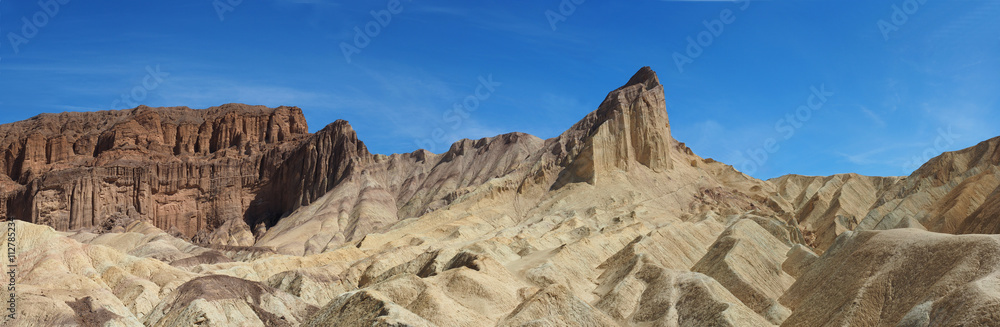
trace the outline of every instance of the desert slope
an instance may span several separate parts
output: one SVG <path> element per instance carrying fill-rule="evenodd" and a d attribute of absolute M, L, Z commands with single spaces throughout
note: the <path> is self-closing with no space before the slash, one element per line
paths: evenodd
<path fill-rule="evenodd" d="M 336 121 L 314 134 L 305 133 L 298 109 L 230 105 L 201 111 L 182 108 L 152 108 L 96 113 L 110 122 L 67 132 L 87 114 L 63 114 L 0 126 L 11 161 L 3 161 L 7 178 L 0 177 L 6 214 L 25 216 L 15 224 L 19 316 L 3 320 L 9 325 L 180 326 L 676 326 L 997 325 L 1000 238 L 992 235 L 951 235 L 996 232 L 998 139 L 935 158 L 908 177 L 872 177 L 850 174 L 821 177 L 789 175 L 767 181 L 754 179 L 721 162 L 702 158 L 671 136 L 663 86 L 651 68 L 644 67 L 620 87 L 608 93 L 601 105 L 558 136 L 545 140 L 519 132 L 454 143 L 446 153 L 371 154 L 347 121 Z M 86 147 L 66 158 L 37 156 L 38 144 L 56 144 L 60 133 L 83 139 L 113 134 L 116 141 L 94 154 Z M 88 225 L 76 217 L 78 176 L 98 170 L 126 172 L 99 180 L 89 192 L 104 200 Z M 191 151 L 183 145 L 188 137 L 122 131 L 132 126 L 198 126 L 207 143 L 195 142 Z M 183 222 L 167 218 L 157 206 L 186 201 L 214 208 Z M 186 163 L 184 184 L 170 174 L 134 174 L 161 161 Z M 19 131 L 36 131 L 45 141 L 33 141 Z M 190 175 L 196 165 L 213 173 Z M 242 166 L 237 176 L 226 165 Z"/>
<path fill-rule="evenodd" d="M 472 141 L 462 140 L 442 155 L 430 155 L 421 150 L 410 154 L 371 157 L 369 164 L 356 166 L 353 174 L 347 175 L 321 198 L 280 220 L 260 238 L 257 245 L 272 247 L 291 254 L 315 253 L 365 236 L 368 244 L 379 236 L 370 234 L 402 221 L 401 230 L 431 224 L 437 229 L 446 221 L 475 218 L 484 222 L 482 232 L 528 225 L 572 207 L 608 210 L 616 201 L 629 210 L 642 209 L 632 220 L 672 222 L 704 212 L 704 205 L 728 215 L 753 210 L 771 213 L 783 207 L 770 201 L 771 184 L 750 178 L 722 164 L 704 161 L 670 136 L 662 86 L 651 69 L 643 68 L 621 88 L 610 92 L 600 107 L 558 137 L 543 141 L 528 135 L 516 133 Z M 591 229 L 600 228 L 609 217 L 588 213 Z M 418 217 L 420 221 L 410 224 L 406 219 Z M 551 222 L 560 224 L 565 217 Z"/>
<path fill-rule="evenodd" d="M 996 217 L 1000 210 L 1000 137 L 984 141 L 970 148 L 945 153 L 930 160 L 907 177 L 871 177 L 852 174 L 817 177 L 789 175 L 770 180 L 779 190 L 779 194 L 796 208 L 794 217 L 807 233 L 816 235 L 813 245 L 820 249 L 830 246 L 834 238 L 842 232 L 855 229 L 862 230 L 904 228 L 910 227 L 951 234 L 1000 233 Z"/>

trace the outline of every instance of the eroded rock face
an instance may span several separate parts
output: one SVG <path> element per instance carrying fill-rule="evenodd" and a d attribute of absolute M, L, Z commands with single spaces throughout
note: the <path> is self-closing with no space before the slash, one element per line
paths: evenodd
<path fill-rule="evenodd" d="M 258 189 L 269 180 L 292 146 L 307 135 L 308 129 L 300 109 L 292 107 L 271 108 L 231 104 L 202 110 L 193 110 L 185 107 L 153 108 L 142 106 L 132 110 L 79 113 L 43 114 L 28 120 L 0 126 L 0 168 L 3 187 L 1 215 L 52 226 L 59 230 L 90 229 L 104 230 L 131 220 L 145 220 L 164 230 L 175 230 L 187 237 L 193 237 L 201 231 L 212 231 L 227 221 L 241 219 Z"/>
<path fill-rule="evenodd" d="M 360 239 L 371 232 L 380 231 L 404 219 L 418 217 L 451 204 L 490 180 L 502 176 L 526 165 L 524 157 L 538 149 L 543 142 L 536 137 L 521 133 L 512 133 L 476 140 L 462 140 L 452 145 L 449 151 L 439 155 L 420 150 L 408 154 L 370 155 L 362 147 L 357 156 L 347 156 L 329 162 L 322 159 L 318 164 L 288 160 L 289 175 L 303 172 L 305 176 L 322 176 L 328 173 L 333 175 L 324 182 L 298 181 L 293 178 L 276 178 L 291 181 L 293 191 L 305 187 L 299 198 L 290 198 L 279 195 L 272 198 L 286 199 L 284 209 L 292 214 L 278 220 L 275 214 L 283 211 L 271 211 L 271 220 L 257 220 L 277 223 L 258 239 L 258 245 L 273 247 L 285 253 L 318 253 Z M 276 187 L 274 192 L 286 192 L 285 187 Z M 348 145 L 348 153 L 356 153 L 352 145 Z M 313 138 L 321 138 L 325 132 L 321 131 Z M 308 199 L 311 194 L 319 198 Z M 266 210 L 251 210 L 258 213 Z"/>
<path fill-rule="evenodd" d="M 880 230 L 900 228 L 915 228 L 951 234 L 1000 233 L 1000 225 L 995 217 L 1000 210 L 1000 138 L 993 138 L 966 149 L 946 153 L 931 159 L 907 177 L 874 177 L 849 174 L 816 177 L 789 175 L 769 180 L 778 187 L 780 197 L 795 207 L 793 218 L 802 230 L 808 244 L 820 253 L 830 246 L 839 234 L 853 230 Z"/>
<path fill-rule="evenodd" d="M 704 257 L 692 267 L 693 271 L 705 274 L 715 279 L 729 290 L 745 304 L 756 312 L 765 317 L 772 323 L 779 324 L 791 313 L 776 301 L 796 280 L 782 270 L 782 265 L 790 248 L 774 237 L 752 220 L 742 219 L 733 224 L 722 234 Z"/>
<path fill-rule="evenodd" d="M 830 176 L 812 176 L 788 175 L 769 180 L 778 187 L 780 195 L 796 207 L 793 217 L 808 237 L 807 244 L 819 249 L 825 249 L 832 244 L 837 235 L 846 231 L 854 230 L 876 204 L 877 198 L 904 179 L 900 177 L 875 177 L 852 174 L 841 174 Z"/>
<path fill-rule="evenodd" d="M 260 283 L 224 275 L 210 275 L 196 278 L 185 283 L 166 296 L 162 302 L 147 315 L 145 323 L 152 326 L 168 326 L 191 325 L 218 326 L 296 326 L 301 324 L 303 320 L 317 309 L 294 296 Z"/>
<path fill-rule="evenodd" d="M 17 305 L 21 315 L 14 320 L 4 319 L 4 325 L 28 326 L 47 325 L 94 325 L 141 326 L 140 317 L 150 313 L 160 301 L 163 295 L 170 292 L 187 280 L 195 277 L 195 274 L 175 268 L 157 259 L 136 257 L 104 245 L 84 244 L 56 232 L 50 227 L 21 222 L 16 222 L 12 228 L 17 232 L 12 236 L 9 229 L 4 234 L 5 240 L 9 237 L 17 238 Z M 123 243 L 137 244 L 135 242 L 122 242 L 122 248 L 133 248 Z"/>
<path fill-rule="evenodd" d="M 925 326 L 932 321 L 946 325 L 976 324 L 996 316 L 987 313 L 1000 304 L 1000 295 L 995 287 L 1000 268 L 1000 243 L 995 235 L 947 235 L 912 229 L 895 229 L 886 231 L 849 232 L 839 237 L 836 244 L 820 258 L 788 290 L 780 299 L 781 303 L 794 311 L 782 326 L 825 325 L 906 325 Z"/>
<path fill-rule="evenodd" d="M 673 143 L 670 133 L 663 90 L 655 73 L 648 67 L 643 67 L 623 86 L 609 93 L 599 108 L 588 115 L 560 137 L 568 141 L 564 150 L 573 161 L 560 173 L 560 178 L 552 187 L 557 188 L 572 182 L 587 182 L 594 185 L 599 173 L 620 169 L 628 169 L 630 165 L 640 164 L 656 171 L 661 171 L 672 167 L 669 149 Z"/>
<path fill-rule="evenodd" d="M 352 127 L 345 120 L 338 120 L 303 140 L 277 168 L 270 183 L 255 197 L 251 212 L 247 213 L 248 222 L 255 226 L 258 222 L 273 225 L 281 215 L 308 204 L 322 196 L 362 167 L 371 163 L 374 159 L 365 146 L 358 138 Z"/>
<path fill-rule="evenodd" d="M 669 212 L 669 216 L 698 213 L 702 206 L 716 207 L 731 214 L 756 209 L 772 214 L 785 208 L 769 204 L 771 185 L 738 173 L 729 166 L 703 160 L 671 137 L 662 86 L 653 70 L 643 67 L 623 86 L 609 93 L 602 104 L 561 135 L 544 141 L 522 133 L 513 133 L 477 140 L 463 140 L 456 143 L 444 154 L 437 155 L 421 150 L 411 153 L 357 158 L 342 165 L 352 173 L 338 175 L 339 183 L 325 184 L 329 191 L 280 220 L 259 239 L 257 245 L 272 247 L 290 255 L 322 252 L 386 229 L 409 218 L 425 217 L 439 210 L 474 203 L 496 203 L 493 211 L 482 218 L 493 224 L 508 224 L 522 220 L 539 218 L 561 201 L 585 203 L 596 198 L 608 198 L 612 195 L 635 202 L 662 191 L 674 202 L 650 204 L 656 211 Z M 587 229 L 593 230 L 603 227 L 592 223 Z M 564 200 L 559 197 L 561 191 L 569 195 Z M 593 188 L 606 186 L 605 190 L 599 191 Z"/>
<path fill-rule="evenodd" d="M 907 224 L 910 219 L 916 220 L 928 230 L 946 233 L 997 233 L 996 225 L 990 217 L 997 213 L 997 190 L 1000 186 L 1000 137 L 985 141 L 966 149 L 945 153 L 928 161 L 904 180 L 880 196 L 877 204 L 860 223 L 859 229 L 887 229 L 896 228 L 901 224 Z"/>
<path fill-rule="evenodd" d="M 68 232 L 21 220 L 4 232 L 4 240 L 16 229 L 20 318 L 1 318 L 5 326 L 65 325 L 146 326 L 235 325 L 258 326 L 652 326 L 990 325 L 997 320 L 1000 243 L 995 236 L 938 234 L 922 229 L 966 233 L 996 230 L 998 139 L 939 157 L 908 177 L 869 177 L 850 174 L 825 177 L 786 176 L 766 182 L 751 178 L 720 162 L 702 158 L 670 136 L 662 87 L 653 71 L 644 67 L 622 87 L 611 92 L 597 109 L 561 135 L 545 141 L 520 132 L 457 142 L 445 153 L 370 154 L 348 123 L 338 120 L 315 134 L 307 134 L 296 110 L 232 105 L 200 111 L 178 108 L 139 108 L 128 111 L 53 115 L 0 127 L 5 153 L 0 181 L 5 215 L 19 214 Z"/>

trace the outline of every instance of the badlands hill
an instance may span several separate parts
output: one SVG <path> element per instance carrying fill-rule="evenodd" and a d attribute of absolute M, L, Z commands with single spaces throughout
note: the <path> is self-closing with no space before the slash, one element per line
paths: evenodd
<path fill-rule="evenodd" d="M 1000 210 L 1000 138 L 936 157 L 907 177 L 872 177 L 849 174 L 824 177 L 786 176 L 766 181 L 754 179 L 725 164 L 700 157 L 670 134 L 663 87 L 647 66 L 607 96 L 601 105 L 559 136 L 545 140 L 521 132 L 457 142 L 445 153 L 371 154 L 347 122 L 339 120 L 310 135 L 300 108 L 268 108 L 233 104 L 202 110 L 142 107 L 120 111 L 44 115 L 0 127 L 0 214 L 17 220 L 4 236 L 16 239 L 16 316 L 4 318 L 5 325 L 168 326 L 805 326 L 861 325 L 946 326 L 1000 325 L 1000 235 Z"/>

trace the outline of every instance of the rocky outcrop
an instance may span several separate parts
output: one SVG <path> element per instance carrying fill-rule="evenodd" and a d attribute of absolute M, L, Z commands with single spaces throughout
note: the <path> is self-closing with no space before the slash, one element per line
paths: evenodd
<path fill-rule="evenodd" d="M 268 226 L 274 225 L 281 216 L 302 206 L 307 205 L 324 195 L 347 178 L 374 160 L 363 143 L 358 138 L 352 127 L 345 120 L 338 120 L 306 139 L 287 155 L 273 174 L 271 181 L 258 193 L 246 214 L 247 222 L 253 225 L 262 223 Z"/>
<path fill-rule="evenodd" d="M 135 220 L 145 220 L 164 230 L 174 230 L 188 237 L 213 231 L 227 221 L 240 219 L 258 189 L 268 181 L 281 162 L 288 147 L 307 135 L 307 126 L 300 109 L 292 107 L 271 108 L 232 104 L 194 111 L 185 107 L 153 108 L 142 106 L 131 110 L 82 113 L 43 114 L 25 121 L 0 126 L 0 163 L 4 184 L 2 215 L 55 227 L 59 230 L 92 229 L 103 230 Z"/>
<path fill-rule="evenodd" d="M 964 234 L 1000 234 L 1000 206 L 1000 186 L 988 194 L 982 204 L 965 219 L 959 226 L 957 233 Z"/>
<path fill-rule="evenodd" d="M 440 156 L 424 151 L 365 159 L 363 154 L 351 164 L 344 162 L 353 172 L 340 179 L 326 194 L 279 220 L 259 238 L 257 245 L 272 247 L 289 254 L 317 253 L 337 247 L 406 220 L 463 203 L 482 201 L 499 201 L 489 219 L 501 224 L 540 216 L 557 196 L 564 188 L 585 185 L 600 186 L 605 182 L 621 192 L 620 197 L 635 197 L 626 193 L 645 193 L 643 189 L 652 188 L 676 198 L 672 204 L 655 204 L 656 208 L 674 216 L 684 213 L 694 215 L 705 204 L 730 214 L 756 209 L 771 214 L 783 207 L 769 204 L 771 185 L 738 173 L 729 166 L 703 160 L 670 136 L 663 89 L 655 73 L 648 67 L 643 67 L 623 86 L 609 93 L 602 104 L 560 136 L 544 141 L 524 133 L 513 133 L 477 140 L 461 140 Z M 612 193 L 592 194 L 573 198 L 584 202 L 590 196 L 603 197 Z"/>
<path fill-rule="evenodd" d="M 289 159 L 289 175 L 300 171 L 312 176 L 315 169 L 333 171 L 335 177 L 320 185 L 308 184 L 305 194 L 320 195 L 312 201 L 302 197 L 292 199 L 285 209 L 271 211 L 271 220 L 252 220 L 278 222 L 260 235 L 258 245 L 283 249 L 288 253 L 317 253 L 360 238 L 372 232 L 382 230 L 404 219 L 418 217 L 449 205 L 490 180 L 507 174 L 525 165 L 523 158 L 541 147 L 541 139 L 522 133 L 512 133 L 478 140 L 462 140 L 452 145 L 448 152 L 439 155 L 420 150 L 409 154 L 344 156 L 342 161 L 325 162 L 314 167 L 306 160 Z M 289 215 L 279 220 L 273 215 L 294 208 Z M 274 192 L 286 192 L 283 187 L 276 187 Z M 252 210 L 255 215 L 268 210 Z M 298 162 L 303 162 L 303 169 L 298 169 Z M 308 187 L 319 187 L 315 192 Z M 297 191 L 298 184 L 290 188 Z M 324 135 L 322 131 L 313 138 Z M 355 153 L 368 154 L 366 150 Z M 327 191 L 318 192 L 325 188 L 332 188 Z"/>
<path fill-rule="evenodd" d="M 3 320 L 4 325 L 187 326 L 191 325 L 422 326 L 611 326 L 990 325 L 1000 305 L 997 284 L 1000 239 L 985 235 L 946 235 L 922 229 L 975 234 L 997 230 L 997 139 L 935 159 L 909 177 L 869 177 L 849 174 L 824 177 L 786 176 L 768 181 L 756 180 L 723 163 L 701 157 L 671 137 L 662 86 L 652 69 L 643 68 L 564 134 L 545 140 L 518 132 L 454 143 L 445 153 L 371 154 L 347 121 L 337 121 L 309 135 L 297 109 L 229 105 L 205 110 L 142 107 L 127 111 L 50 115 L 0 127 L 2 214 L 26 216 L 5 232 L 7 251 L 16 257 L 19 318 Z"/>
<path fill-rule="evenodd" d="M 616 326 L 615 321 L 601 311 L 594 308 L 585 302 L 577 298 L 565 287 L 554 285 L 537 291 L 517 307 L 511 313 L 497 324 L 498 327 L 539 325 L 537 326 Z"/>
<path fill-rule="evenodd" d="M 554 188 L 558 188 L 570 182 L 586 182 L 594 185 L 599 173 L 620 169 L 628 169 L 630 165 L 640 164 L 656 171 L 670 169 L 673 165 L 668 151 L 674 143 L 670 135 L 669 124 L 665 107 L 663 88 L 654 72 L 648 67 L 643 67 L 623 86 L 609 93 L 598 109 L 588 115 L 560 137 L 560 143 L 565 143 L 565 148 L 556 151 L 564 151 L 569 162 L 559 176 Z"/>

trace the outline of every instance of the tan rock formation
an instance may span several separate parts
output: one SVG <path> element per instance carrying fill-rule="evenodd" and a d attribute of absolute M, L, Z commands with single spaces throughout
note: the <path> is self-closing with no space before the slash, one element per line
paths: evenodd
<path fill-rule="evenodd" d="M 13 229 L 17 232 L 12 236 L 9 228 L 5 234 L 4 240 L 12 237 L 16 239 L 17 268 L 16 291 L 19 316 L 12 320 L 4 318 L 5 324 L 22 326 L 76 324 L 135 326 L 142 325 L 140 317 L 150 313 L 161 300 L 162 296 L 170 292 L 195 275 L 154 259 L 132 257 L 107 246 L 82 244 L 56 232 L 52 228 L 18 221 Z"/>
<path fill-rule="evenodd" d="M 634 202 L 620 207 L 629 216 L 631 207 L 640 207 L 643 216 L 677 217 L 698 214 L 706 205 L 730 214 L 753 210 L 772 214 L 785 208 L 774 203 L 769 193 L 773 188 L 770 184 L 750 178 L 720 163 L 703 160 L 670 137 L 662 87 L 653 71 L 647 67 L 642 69 L 622 87 L 611 92 L 600 107 L 558 137 L 543 141 L 529 135 L 514 133 L 474 141 L 464 140 L 455 144 L 444 154 L 434 155 L 422 150 L 409 154 L 373 157 L 368 164 L 358 164 L 354 173 L 345 177 L 326 194 L 280 220 L 259 239 L 257 245 L 273 247 L 285 253 L 296 254 L 321 252 L 381 230 L 408 218 L 425 217 L 433 211 L 467 205 L 483 208 L 487 203 L 494 203 L 489 212 L 475 215 L 489 224 L 510 224 L 544 217 L 562 210 L 568 202 L 604 201 L 609 205 L 617 199 Z M 608 223 L 592 220 L 601 214 L 567 212 L 591 230 L 602 228 Z M 442 219 L 448 219 L 459 211 L 441 214 Z M 650 201 L 668 193 L 661 201 Z M 639 221 L 643 218 L 634 216 L 628 219 Z M 638 201 L 649 201 L 640 206 Z"/>
<path fill-rule="evenodd" d="M 776 301 L 796 279 L 783 271 L 782 265 L 790 248 L 774 237 L 754 221 L 742 218 L 726 229 L 712 246 L 709 251 L 691 270 L 702 273 L 717 280 L 745 304 L 773 324 L 780 324 L 791 312 Z"/>
<path fill-rule="evenodd" d="M 972 214 L 986 203 L 988 198 L 1000 187 L 1000 138 L 993 138 L 970 148 L 958 151 L 945 153 L 932 159 L 915 171 L 902 182 L 881 195 L 877 202 L 881 205 L 871 210 L 858 227 L 862 229 L 887 229 L 895 227 L 907 219 L 914 219 L 931 231 L 954 233 L 961 231 L 967 233 L 984 232 L 989 233 L 990 219 L 983 216 L 990 213 L 992 207 L 985 207 L 982 212 L 973 217 Z M 974 219 L 966 222 L 970 217 Z M 982 231 L 977 228 L 987 229 Z"/>
<path fill-rule="evenodd" d="M 145 325 L 158 326 L 203 325 L 211 326 L 296 326 L 302 323 L 306 317 L 312 314 L 317 309 L 294 296 L 259 283 L 224 275 L 210 275 L 192 279 L 177 288 L 167 296 L 145 318 Z"/>
<path fill-rule="evenodd" d="M 797 209 L 793 217 L 803 230 L 810 246 L 820 253 L 831 245 L 834 238 L 841 233 L 851 230 L 914 228 L 946 233 L 996 233 L 1000 230 L 993 216 L 1000 212 L 1000 166 L 1000 138 L 994 138 L 967 149 L 946 153 L 934 158 L 906 177 L 872 177 L 849 174 L 824 177 L 812 177 L 789 175 L 770 180 L 777 187 L 782 198 L 791 203 Z"/>
<path fill-rule="evenodd" d="M 942 235 L 918 228 L 959 234 L 997 231 L 999 137 L 972 148 L 942 155 L 907 177 L 869 177 L 850 174 L 823 177 L 785 176 L 767 181 L 756 180 L 723 163 L 701 158 L 670 135 L 663 88 L 652 69 L 642 68 L 623 86 L 610 92 L 600 106 L 559 136 L 546 140 L 520 133 L 456 142 L 446 153 L 371 154 L 348 123 L 340 120 L 310 135 L 298 109 L 230 105 L 202 110 L 142 107 L 126 111 L 48 115 L 0 127 L 0 214 L 25 218 L 4 235 L 15 238 L 19 316 L 4 325 L 211 326 L 655 326 L 992 325 L 1000 306 L 997 288 L 1000 239 L 991 235 Z"/>
<path fill-rule="evenodd" d="M 959 325 L 963 322 L 974 324 L 984 322 L 988 325 L 996 324 L 995 315 L 987 313 L 1000 304 L 1000 294 L 995 287 L 996 277 L 1000 272 L 1000 238 L 993 235 L 969 235 L 957 236 L 933 233 L 914 229 L 896 229 L 885 231 L 848 232 L 838 238 L 836 244 L 822 257 L 813 264 L 780 299 L 781 303 L 794 311 L 782 326 L 825 325 L 915 325 L 926 325 L 932 321 L 946 325 Z"/>
<path fill-rule="evenodd" d="M 559 138 L 567 139 L 565 150 L 571 161 L 561 173 L 553 188 L 558 188 L 568 183 L 577 182 L 585 182 L 595 184 L 599 174 L 619 170 L 627 170 L 630 165 L 640 164 L 656 171 L 662 171 L 671 168 L 673 164 L 669 154 L 669 147 L 674 143 L 671 137 L 665 107 L 663 88 L 654 72 L 648 67 L 644 67 L 631 78 L 625 85 L 611 92 L 597 110 L 588 115 Z"/>
<path fill-rule="evenodd" d="M 822 251 L 831 245 L 837 236 L 846 231 L 854 230 L 874 206 L 877 199 L 891 187 L 903 179 L 899 177 L 875 177 L 852 174 L 843 174 L 825 177 L 815 176 L 788 175 L 770 180 L 778 189 L 779 194 L 796 208 L 793 218 L 810 237 L 809 245 Z"/>
<path fill-rule="evenodd" d="M 786 254 L 787 258 L 782 264 L 782 270 L 795 278 L 797 278 L 807 271 L 818 258 L 819 257 L 806 246 L 801 244 L 797 244 L 790 248 L 788 253 Z"/>

